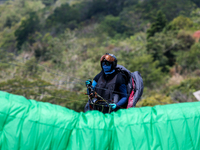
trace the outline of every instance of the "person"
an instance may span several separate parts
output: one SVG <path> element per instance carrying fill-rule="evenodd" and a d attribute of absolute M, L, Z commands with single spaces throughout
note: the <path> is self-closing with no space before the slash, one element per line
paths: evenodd
<path fill-rule="evenodd" d="M 116 68 L 117 64 L 117 58 L 112 54 L 106 53 L 106 54 L 102 56 L 100 60 L 100 64 L 102 69 L 100 73 L 97 74 L 94 78 L 92 83 L 92 87 L 97 94 L 102 98 L 108 102 L 112 109 L 112 111 L 116 111 L 121 108 L 126 108 L 126 106 L 128 102 L 128 98 L 126 86 L 126 82 L 124 76 L 119 72 L 118 72 Z M 85 112 L 90 109 L 89 107 L 89 103 L 87 103 L 85 107 Z M 92 82 L 86 81 L 86 85 L 90 84 Z M 93 93 L 89 95 L 91 96 L 92 94 L 94 98 L 94 93 Z"/>

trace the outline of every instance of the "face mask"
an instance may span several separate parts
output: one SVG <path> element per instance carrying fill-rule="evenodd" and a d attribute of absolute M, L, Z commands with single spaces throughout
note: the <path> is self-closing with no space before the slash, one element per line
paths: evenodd
<path fill-rule="evenodd" d="M 104 65 L 103 64 L 103 68 L 104 72 L 109 72 L 111 69 L 111 64 L 110 66 Z"/>
<path fill-rule="evenodd" d="M 116 71 L 114 70 L 111 71 L 111 69 L 112 65 L 108 66 L 104 65 L 105 66 L 102 66 L 105 74 L 112 74 L 112 73 Z"/>

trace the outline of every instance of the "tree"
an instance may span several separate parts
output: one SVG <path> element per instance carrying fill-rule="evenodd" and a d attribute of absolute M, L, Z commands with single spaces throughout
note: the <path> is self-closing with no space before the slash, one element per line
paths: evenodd
<path fill-rule="evenodd" d="M 37 31 L 38 31 L 40 26 L 39 23 L 39 18 L 36 13 L 37 12 L 34 12 L 30 13 L 28 18 L 26 20 L 22 20 L 21 24 L 17 30 L 15 32 L 16 39 L 17 43 L 17 47 L 19 51 L 20 50 L 23 43 L 26 41 L 30 42 L 32 44 L 34 41 L 31 36 Z"/>
<path fill-rule="evenodd" d="M 198 0 L 190 0 L 194 3 L 199 7 L 200 7 L 200 1 Z"/>
<path fill-rule="evenodd" d="M 149 20 L 153 21 L 154 20 L 154 16 L 156 16 L 156 14 L 159 10 L 163 10 L 161 9 L 160 8 L 160 0 L 144 0 L 140 3 L 138 3 L 136 8 L 141 10 L 143 13 L 142 15 L 145 20 Z"/>
<path fill-rule="evenodd" d="M 195 26 L 196 23 L 197 29 L 199 29 L 200 19 L 200 8 L 196 8 L 198 9 L 193 10 L 190 15 L 191 17 L 191 19 Z"/>
<path fill-rule="evenodd" d="M 124 0 L 106 0 L 106 8 L 107 14 L 112 14 L 110 15 L 118 16 L 118 14 L 122 11 L 124 4 Z"/>
<path fill-rule="evenodd" d="M 191 46 L 193 45 L 195 41 L 194 40 L 191 36 L 183 31 L 177 34 L 177 32 L 175 31 L 168 31 L 166 32 L 157 33 L 153 36 L 155 37 L 150 37 L 148 40 L 147 47 L 148 53 L 153 55 L 154 60 L 158 60 L 159 61 L 159 65 L 162 69 L 163 72 L 167 72 L 169 71 L 169 67 L 171 67 L 175 64 L 176 60 L 176 53 L 178 52 L 182 53 L 184 51 L 189 51 Z"/>
<path fill-rule="evenodd" d="M 56 8 L 54 11 L 54 13 L 47 18 L 46 25 L 47 27 L 51 27 L 56 25 L 57 24 L 62 24 L 64 27 L 63 28 L 69 27 L 67 26 L 71 23 L 75 23 L 74 24 L 76 27 L 76 22 L 79 22 L 80 18 L 80 15 L 78 11 L 75 6 L 70 6 L 67 2 L 66 4 L 62 4 L 61 6 Z M 74 29 L 72 26 L 71 29 Z"/>
<path fill-rule="evenodd" d="M 42 3 L 46 6 L 50 6 L 56 3 L 57 0 L 42 0 Z"/>
<path fill-rule="evenodd" d="M 167 20 L 164 14 L 160 11 L 158 11 L 157 15 L 154 22 L 152 24 L 150 28 L 150 29 L 147 30 L 147 39 L 148 39 L 153 36 L 154 36 L 154 34 L 158 32 L 162 32 L 162 31 L 166 25 L 167 24 Z"/>
<path fill-rule="evenodd" d="M 128 6 L 130 7 L 125 7 L 121 13 L 119 15 L 121 24 L 124 26 L 126 35 L 131 36 L 129 35 L 134 35 L 136 33 L 140 31 L 145 31 L 147 27 L 146 21 L 144 20 L 142 16 L 142 12 L 141 11 L 137 11 L 136 7 L 134 6 Z"/>
<path fill-rule="evenodd" d="M 187 32 L 183 30 L 184 31 L 180 31 L 177 35 L 177 39 L 180 41 L 178 45 L 177 43 L 176 50 L 177 51 L 189 51 L 193 44 L 195 44 L 195 40 L 190 33 L 187 33 Z"/>
<path fill-rule="evenodd" d="M 118 16 L 119 14 L 122 10 L 123 9 L 125 0 L 93 0 L 91 3 L 92 8 L 91 6 L 89 12 L 89 13 L 93 15 L 93 16 L 102 13 L 100 14 L 109 15 Z"/>
<path fill-rule="evenodd" d="M 181 15 L 182 16 L 179 16 L 173 19 L 173 22 L 172 20 L 171 25 L 175 27 L 177 29 L 184 29 L 191 28 L 193 25 L 193 23 L 190 18 L 186 17 L 185 17 Z"/>
<path fill-rule="evenodd" d="M 142 77 L 144 81 L 144 86 L 150 88 L 155 87 L 161 83 L 163 78 L 163 73 L 161 72 L 161 68 L 158 67 L 159 63 L 158 61 L 153 61 L 153 57 L 151 55 L 147 55 L 145 54 L 139 57 L 135 57 L 131 59 L 129 64 L 127 68 L 132 72 L 134 71 L 138 71 L 140 72 Z"/>
<path fill-rule="evenodd" d="M 199 51 L 200 47 L 200 43 L 196 43 L 196 44 L 192 46 L 190 50 L 185 52 L 181 51 L 177 53 L 176 54 L 177 59 L 177 63 L 181 66 L 184 71 L 194 71 L 198 69 L 200 69 L 200 49 Z"/>
<path fill-rule="evenodd" d="M 124 27 L 119 17 L 115 17 L 111 15 L 107 15 L 109 16 L 106 16 L 104 20 L 102 22 L 100 26 L 100 30 L 103 32 L 109 33 L 108 34 L 109 36 L 114 37 L 117 33 L 122 34 L 125 30 L 125 25 Z"/>
<path fill-rule="evenodd" d="M 177 1 L 171 0 L 161 0 L 160 3 L 160 10 L 162 10 L 165 14 L 168 21 L 170 21 L 177 17 L 177 16 L 182 15 L 187 17 L 191 16 L 190 15 L 191 10 L 192 10 L 196 7 L 192 1 L 190 0 L 175 0 Z"/>
<path fill-rule="evenodd" d="M 154 59 L 154 61 L 159 61 L 159 65 L 162 69 L 163 72 L 168 72 L 168 70 L 169 66 L 173 66 L 175 62 L 175 57 L 173 53 L 173 50 L 177 48 L 176 47 L 179 42 L 179 41 L 176 37 L 176 33 L 172 32 L 168 32 L 166 33 L 160 32 L 162 33 L 157 33 L 152 37 L 149 38 L 147 44 L 147 49 L 148 53 L 152 55 Z"/>
<path fill-rule="evenodd" d="M 192 1 L 190 0 L 175 0 L 177 1 L 171 0 L 143 0 L 142 2 L 137 4 L 137 9 L 138 9 L 142 10 L 143 14 L 143 18 L 147 20 L 153 21 L 154 20 L 154 16 L 156 16 L 157 11 L 161 11 L 165 14 L 168 21 L 170 21 L 174 18 L 180 15 L 189 16 L 191 11 L 192 10 L 196 7 Z M 197 0 L 193 0 L 195 1 Z"/>

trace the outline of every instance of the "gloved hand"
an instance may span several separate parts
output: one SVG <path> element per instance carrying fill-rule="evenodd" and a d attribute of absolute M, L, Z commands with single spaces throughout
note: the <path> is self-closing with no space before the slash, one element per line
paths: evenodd
<path fill-rule="evenodd" d="M 94 91 L 90 93 L 89 96 L 91 99 L 95 97 L 95 92 Z"/>
<path fill-rule="evenodd" d="M 117 105 L 115 104 L 108 104 L 111 106 L 112 110 L 116 109 Z"/>
<path fill-rule="evenodd" d="M 91 85 L 92 85 L 92 81 L 90 80 L 88 80 L 85 82 L 86 86 Z"/>

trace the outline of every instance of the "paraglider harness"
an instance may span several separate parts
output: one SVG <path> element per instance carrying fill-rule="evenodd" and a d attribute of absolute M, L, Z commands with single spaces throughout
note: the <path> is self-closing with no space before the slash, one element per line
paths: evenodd
<path fill-rule="evenodd" d="M 93 89 L 91 79 L 89 82 L 91 83 L 87 84 L 86 83 L 87 90 L 87 94 L 89 98 L 89 106 L 91 110 L 97 110 L 103 113 L 111 113 L 112 111 L 111 107 L 107 101 L 96 92 Z"/>
<path fill-rule="evenodd" d="M 124 67 L 125 66 L 117 65 L 116 69 L 117 71 L 122 73 L 125 78 L 127 83 L 126 82 L 127 90 L 127 94 L 129 95 L 128 100 L 126 107 L 127 108 L 135 107 L 137 102 L 138 102 L 141 97 L 143 93 L 143 80 L 141 75 L 138 71 L 132 72 L 131 72 Z M 104 113 L 108 113 L 112 112 L 111 107 L 107 101 L 102 98 L 99 94 L 94 91 L 92 86 L 92 82 L 89 83 L 91 84 L 86 84 L 88 91 L 87 95 L 89 96 L 89 106 L 91 110 L 98 110 Z M 92 97 L 90 95 L 96 95 Z"/>

